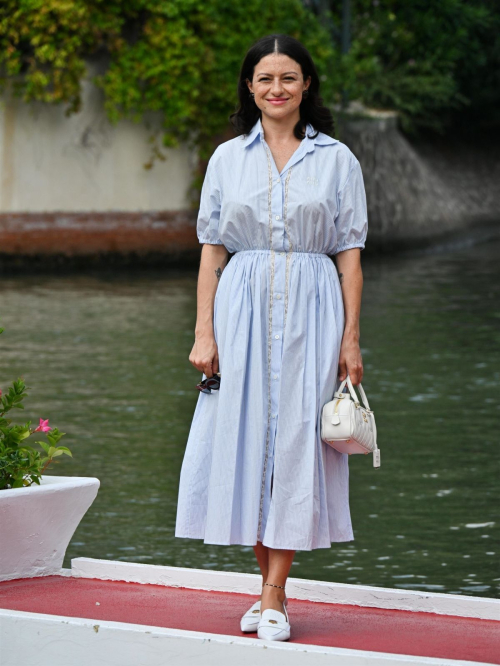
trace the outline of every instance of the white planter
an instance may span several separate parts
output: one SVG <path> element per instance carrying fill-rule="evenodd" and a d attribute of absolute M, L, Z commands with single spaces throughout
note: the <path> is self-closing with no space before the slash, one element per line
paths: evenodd
<path fill-rule="evenodd" d="M 41 485 L 34 484 L 21 488 L 0 490 L 0 581 L 59 573 L 61 568 L 67 547 L 78 525 L 97 495 L 100 483 L 97 478 L 85 477 L 42 476 Z"/>

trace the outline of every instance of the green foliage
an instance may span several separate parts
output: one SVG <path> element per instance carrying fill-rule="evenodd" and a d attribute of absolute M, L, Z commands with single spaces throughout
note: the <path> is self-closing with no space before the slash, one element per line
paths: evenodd
<path fill-rule="evenodd" d="M 110 44 L 117 38 L 124 20 L 123 12 L 117 10 L 118 6 L 101 2 L 87 2 L 83 0 L 4 0 L 0 6 L 0 63 L 2 70 L 0 84 L 4 85 L 7 79 L 12 79 L 14 93 L 20 96 L 26 101 L 36 100 L 51 103 L 69 102 L 67 114 L 81 110 L 80 81 L 86 70 L 85 57 L 103 45 Z"/>
<path fill-rule="evenodd" d="M 67 447 L 57 445 L 63 435 L 57 428 L 50 429 L 47 421 L 40 420 L 40 425 L 32 430 L 30 421 L 23 425 L 12 425 L 12 421 L 4 416 L 13 409 L 24 409 L 23 401 L 27 395 L 25 382 L 21 379 L 17 379 L 9 388 L 6 394 L 0 393 L 0 490 L 27 486 L 33 483 L 40 484 L 40 479 L 47 466 L 52 463 L 54 458 L 64 454 L 73 456 Z M 35 443 L 41 446 L 46 455 L 44 456 L 24 441 L 34 433 L 41 431 L 45 433 L 48 443 L 40 441 Z M 0 334 L 4 331 L 0 327 Z"/>
<path fill-rule="evenodd" d="M 442 0 L 435 2 L 416 0 L 353 0 L 352 45 L 349 53 L 343 60 L 344 84 L 351 98 L 360 100 L 369 106 L 397 110 L 405 130 L 415 130 L 419 125 L 441 130 L 447 125 L 454 111 L 477 107 L 485 114 L 485 104 L 497 109 L 500 101 L 500 11 L 491 0 Z M 332 21 L 340 29 L 340 13 L 332 13 Z"/>

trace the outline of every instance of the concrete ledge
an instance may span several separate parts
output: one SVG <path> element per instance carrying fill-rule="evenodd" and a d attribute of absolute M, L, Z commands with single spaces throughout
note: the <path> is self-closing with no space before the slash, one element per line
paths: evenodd
<path fill-rule="evenodd" d="M 467 596 L 357 585 L 352 585 L 294 578 L 289 578 L 287 582 L 287 596 L 291 599 L 299 599 L 325 603 L 355 605 L 366 607 L 424 612 L 455 616 L 494 620 L 500 621 L 500 599 L 471 597 Z M 88 558 L 76 558 L 71 561 L 73 577 L 92 578 L 103 580 L 113 580 L 215 591 L 234 592 L 256 595 L 260 594 L 261 576 L 256 574 L 238 573 L 103 560 Z"/>
<path fill-rule="evenodd" d="M 253 666 L 257 663 L 263 666 L 285 663 L 290 666 L 318 666 L 322 664 L 336 666 L 415 666 L 419 664 L 429 666 L 481 666 L 480 662 L 432 658 L 317 646 L 295 643 L 280 643 L 258 639 L 154 627 L 142 625 L 5 610 L 0 610 L 0 643 L 2 647 L 1 666 L 24 666 L 30 663 L 39 666 L 146 666 L 162 666 L 166 664 L 212 666 Z"/>

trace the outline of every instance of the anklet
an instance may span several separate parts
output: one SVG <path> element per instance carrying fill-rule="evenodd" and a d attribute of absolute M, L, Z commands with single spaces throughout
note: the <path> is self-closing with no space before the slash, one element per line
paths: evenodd
<path fill-rule="evenodd" d="M 263 584 L 266 585 L 273 586 L 278 588 L 285 589 L 285 586 L 281 586 L 272 584 L 270 584 L 266 582 L 266 583 Z"/>

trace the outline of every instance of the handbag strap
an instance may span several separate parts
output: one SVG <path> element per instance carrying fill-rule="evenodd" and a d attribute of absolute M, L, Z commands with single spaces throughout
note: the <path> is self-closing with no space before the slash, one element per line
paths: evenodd
<path fill-rule="evenodd" d="M 358 397 L 355 391 L 349 375 L 347 375 L 346 379 L 342 382 L 337 392 L 342 392 L 347 383 L 348 389 L 353 400 L 359 403 Z M 362 387 L 361 383 L 357 385 L 364 405 L 367 409 L 371 411 L 366 395 Z"/>
<path fill-rule="evenodd" d="M 370 408 L 366 395 L 362 386 L 360 382 L 357 386 L 361 395 L 363 403 L 366 408 L 371 411 Z M 348 376 L 348 383 L 351 383 L 351 387 L 353 385 L 352 384 L 350 379 Z"/>

